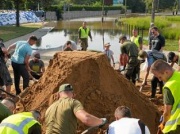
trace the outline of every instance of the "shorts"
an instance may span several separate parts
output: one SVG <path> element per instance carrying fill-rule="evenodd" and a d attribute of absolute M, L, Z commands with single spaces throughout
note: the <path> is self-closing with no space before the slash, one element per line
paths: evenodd
<path fill-rule="evenodd" d="M 2 83 L 6 86 L 8 86 L 13 84 L 12 81 L 9 71 L 5 63 L 4 63 L 0 61 L 0 71 L 1 85 Z"/>
<path fill-rule="evenodd" d="M 149 67 L 153 64 L 155 60 L 154 60 L 153 56 L 148 56 L 147 60 L 148 64 L 148 68 Z"/>

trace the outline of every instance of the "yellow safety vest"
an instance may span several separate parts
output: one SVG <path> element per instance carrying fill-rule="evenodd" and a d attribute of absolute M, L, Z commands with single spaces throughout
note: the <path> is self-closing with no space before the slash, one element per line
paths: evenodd
<path fill-rule="evenodd" d="M 163 88 L 167 87 L 168 88 L 169 88 L 174 98 L 174 103 L 172 107 L 171 114 L 169 120 L 167 121 L 163 130 L 163 133 L 167 133 L 171 131 L 176 130 L 177 125 L 180 125 L 180 88 L 179 90 L 180 84 L 180 80 L 179 82 L 180 76 L 180 72 L 175 71 L 172 76 L 165 84 Z"/>
<path fill-rule="evenodd" d="M 1 122 L 0 127 L 0 134 L 28 134 L 28 132 L 29 128 L 33 126 L 33 125 L 37 123 L 39 124 L 39 122 L 35 120 L 31 112 L 22 112 L 24 113 L 15 114 L 8 117 Z"/>
<path fill-rule="evenodd" d="M 134 42 L 137 46 L 139 49 L 140 46 L 139 41 L 139 37 L 141 36 L 134 37 L 133 35 L 130 40 L 132 41 L 130 42 Z"/>
<path fill-rule="evenodd" d="M 90 30 L 91 29 L 87 28 L 86 29 L 86 30 L 82 28 L 84 27 L 80 27 L 79 29 L 81 33 L 81 37 L 79 38 L 88 38 L 88 37 Z"/>

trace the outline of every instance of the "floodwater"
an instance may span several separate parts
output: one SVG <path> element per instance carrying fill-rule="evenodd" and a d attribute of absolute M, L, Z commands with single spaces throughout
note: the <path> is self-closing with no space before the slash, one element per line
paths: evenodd
<path fill-rule="evenodd" d="M 78 30 L 80 26 L 81 26 L 83 21 L 86 21 L 87 23 L 87 27 L 90 27 L 93 40 L 91 42 L 89 37 L 88 43 L 89 45 L 88 50 L 93 50 L 102 51 L 104 50 L 103 45 L 105 43 L 110 43 L 111 45 L 110 49 L 114 52 L 114 57 L 116 62 L 118 61 L 119 57 L 120 49 L 119 38 L 122 33 L 123 29 L 122 27 L 117 25 L 115 22 L 115 19 L 117 18 L 105 18 L 103 23 L 101 22 L 101 18 L 99 17 L 100 18 L 95 18 L 77 19 L 64 21 L 60 21 L 56 23 L 55 24 L 55 28 L 50 32 L 41 38 L 41 42 L 39 47 L 37 48 L 40 49 L 48 49 L 60 47 L 64 45 L 67 40 L 72 40 L 76 42 L 78 46 L 79 49 L 80 47 L 78 41 Z"/>

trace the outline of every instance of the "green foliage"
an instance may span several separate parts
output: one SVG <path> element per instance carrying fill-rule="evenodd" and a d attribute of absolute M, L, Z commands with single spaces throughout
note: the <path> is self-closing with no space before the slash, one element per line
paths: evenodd
<path fill-rule="evenodd" d="M 168 21 L 177 22 L 175 21 L 180 22 L 180 16 L 166 16 L 166 18 Z"/>
<path fill-rule="evenodd" d="M 132 11 L 132 13 L 139 12 L 145 12 L 145 9 L 146 5 L 144 1 L 145 0 L 126 0 L 127 2 L 126 3 L 128 8 L 126 9 L 131 9 Z"/>
<path fill-rule="evenodd" d="M 84 10 L 89 11 L 101 11 L 102 10 L 102 6 L 94 5 L 95 6 L 80 5 L 72 5 L 69 10 L 72 11 L 80 11 Z M 49 10 L 52 11 L 61 10 L 62 11 L 63 10 L 63 6 L 61 5 L 52 5 L 54 6 L 51 6 L 45 10 Z M 123 6 L 104 6 L 104 10 L 122 10 Z M 66 10 L 67 12 L 67 9 Z"/>
<path fill-rule="evenodd" d="M 155 20 L 155 24 L 160 30 L 167 40 L 168 39 L 175 39 L 177 40 L 179 38 L 180 34 L 180 16 L 156 16 Z M 144 17 L 145 16 L 141 17 L 135 17 L 125 18 L 121 18 L 119 21 L 122 23 L 130 25 L 137 28 L 148 30 L 150 25 L 150 16 Z"/>
<path fill-rule="evenodd" d="M 173 51 L 177 51 L 179 47 L 178 42 L 178 40 L 170 40 L 166 39 L 166 42 L 164 50 Z"/>
<path fill-rule="evenodd" d="M 100 1 L 97 1 L 91 5 L 95 7 L 97 6 L 98 7 L 102 6 L 102 3 Z"/>
<path fill-rule="evenodd" d="M 40 25 L 36 27 L 34 26 L 29 26 L 27 25 L 25 26 L 18 27 L 14 26 L 0 26 L 1 32 L 3 32 L 3 35 L 2 33 L 1 38 L 5 39 L 3 40 L 5 41 L 15 38 L 19 37 L 32 32 L 36 30 L 40 27 Z"/>
<path fill-rule="evenodd" d="M 162 32 L 165 38 L 170 39 L 174 39 L 178 40 L 180 35 L 180 27 L 174 27 L 176 28 L 168 27 L 163 29 L 162 28 Z"/>
<path fill-rule="evenodd" d="M 161 9 L 165 9 L 172 8 L 174 5 L 175 0 L 159 0 L 159 8 Z"/>
<path fill-rule="evenodd" d="M 165 16 L 157 16 L 155 19 L 155 24 L 159 29 L 163 29 L 163 28 L 171 26 L 171 22 L 167 20 Z"/>

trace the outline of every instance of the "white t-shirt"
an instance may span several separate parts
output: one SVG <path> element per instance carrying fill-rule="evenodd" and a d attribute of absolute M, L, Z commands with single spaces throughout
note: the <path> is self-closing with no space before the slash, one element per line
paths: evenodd
<path fill-rule="evenodd" d="M 140 127 L 138 123 L 139 119 L 131 118 L 122 118 L 118 120 L 111 123 L 109 126 L 108 134 L 142 134 Z M 150 132 L 147 126 L 145 126 L 145 134 L 150 134 Z"/>
<path fill-rule="evenodd" d="M 107 55 L 109 60 L 111 61 L 111 58 L 113 55 L 114 54 L 112 50 L 104 50 L 103 53 Z"/>

